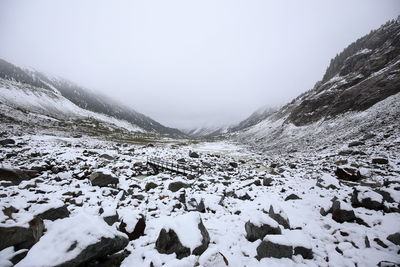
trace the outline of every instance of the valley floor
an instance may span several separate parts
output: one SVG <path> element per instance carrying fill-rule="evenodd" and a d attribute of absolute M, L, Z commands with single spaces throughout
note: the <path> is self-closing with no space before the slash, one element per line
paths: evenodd
<path fill-rule="evenodd" d="M 251 152 L 244 147 L 227 141 L 205 142 L 179 141 L 169 140 L 163 143 L 145 144 L 120 143 L 85 137 L 70 138 L 47 135 L 6 136 L 13 141 L 4 142 L 0 150 L 1 177 L 15 177 L 0 181 L 0 233 L 9 235 L 7 240 L 0 240 L 0 266 L 72 266 L 84 263 L 88 266 L 192 266 L 376 266 L 383 261 L 400 263 L 400 211 L 400 141 L 398 137 L 377 133 L 352 147 L 330 148 L 305 152 L 292 152 L 284 154 L 259 154 Z M 205 173 L 196 177 L 185 177 L 167 172 L 155 174 L 145 163 L 149 156 L 182 163 Z M 33 224 L 33 217 L 39 217 L 45 229 L 40 229 Z M 110 253 L 122 251 L 112 256 L 104 257 Z M 379 146 L 371 145 L 379 140 Z M 12 169 L 12 174 L 3 174 Z M 14 235 L 9 234 L 11 228 Z"/>

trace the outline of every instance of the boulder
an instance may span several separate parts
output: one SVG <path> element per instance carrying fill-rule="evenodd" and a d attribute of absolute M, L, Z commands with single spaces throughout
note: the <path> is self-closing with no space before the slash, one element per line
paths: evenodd
<path fill-rule="evenodd" d="M 145 187 L 145 190 L 146 192 L 150 190 L 158 187 L 158 185 L 156 183 L 152 182 L 148 182 Z"/>
<path fill-rule="evenodd" d="M 268 177 L 264 178 L 263 177 L 262 185 L 265 186 L 271 186 L 273 181 L 273 179 Z"/>
<path fill-rule="evenodd" d="M 268 215 L 277 222 L 278 222 L 278 224 L 282 225 L 285 229 L 289 229 L 290 227 L 289 219 L 288 218 L 286 214 L 281 210 L 275 209 L 278 211 L 274 211 L 274 209 L 272 205 L 271 205 L 268 212 Z"/>
<path fill-rule="evenodd" d="M 392 262 L 388 261 L 381 261 L 376 265 L 379 267 L 399 267 L 400 265 L 399 263 Z"/>
<path fill-rule="evenodd" d="M 361 192 L 356 189 L 354 189 L 354 190 L 351 197 L 351 201 L 352 205 L 354 208 L 363 207 L 367 209 L 376 210 L 383 210 L 384 206 L 383 203 L 383 199 L 382 195 L 377 193 L 373 191 L 361 191 Z"/>
<path fill-rule="evenodd" d="M 234 162 L 230 162 L 229 165 L 233 168 L 237 168 L 238 167 L 238 163 Z"/>
<path fill-rule="evenodd" d="M 354 211 L 350 208 L 348 204 L 347 205 L 343 202 L 336 200 L 335 200 L 332 205 L 331 212 L 332 210 L 332 219 L 339 223 L 348 222 L 353 222 L 357 219 L 356 218 Z"/>
<path fill-rule="evenodd" d="M 337 167 L 335 173 L 338 178 L 339 179 L 349 181 L 358 181 L 361 177 L 357 174 L 357 170 L 353 168 L 343 168 Z"/>
<path fill-rule="evenodd" d="M 353 147 L 363 145 L 365 145 L 365 143 L 361 141 L 352 141 L 354 142 L 350 142 L 348 145 L 348 147 Z"/>
<path fill-rule="evenodd" d="M 388 240 L 396 245 L 400 246 L 400 232 L 399 232 L 392 234 L 387 237 L 387 241 Z"/>
<path fill-rule="evenodd" d="M 285 198 L 285 201 L 292 200 L 300 200 L 301 198 L 295 194 L 291 193 L 293 194 L 291 194 Z"/>
<path fill-rule="evenodd" d="M 175 181 L 177 182 L 171 182 L 168 187 L 169 190 L 173 192 L 176 192 L 183 188 L 188 188 L 189 186 L 189 185 L 185 183 L 180 181 Z"/>
<path fill-rule="evenodd" d="M 389 162 L 387 158 L 380 157 L 378 158 L 373 158 L 372 161 L 373 164 L 388 164 Z"/>
<path fill-rule="evenodd" d="M 33 266 L 55 266 L 59 267 L 76 266 L 83 266 L 89 262 L 115 253 L 125 248 L 129 241 L 124 234 L 109 226 L 98 216 L 93 216 L 82 213 L 72 217 L 55 221 L 44 235 L 40 239 L 29 251 L 25 258 L 20 261 L 18 267 Z"/>
<path fill-rule="evenodd" d="M 0 140 L 0 145 L 5 146 L 14 145 L 16 143 L 15 140 L 11 139 L 2 139 L 4 140 Z"/>
<path fill-rule="evenodd" d="M 127 235 L 130 241 L 135 240 L 141 237 L 142 236 L 144 236 L 144 232 L 146 227 L 146 221 L 144 216 L 142 215 L 141 215 L 134 225 L 134 227 L 131 226 L 124 222 L 124 220 L 123 218 L 118 228 L 119 230 Z"/>
<path fill-rule="evenodd" d="M 4 181 L 13 185 L 18 185 L 21 181 L 26 180 L 30 180 L 31 178 L 25 171 L 17 169 L 14 169 L 0 168 L 0 184 L 3 180 Z"/>
<path fill-rule="evenodd" d="M 114 157 L 110 155 L 106 154 L 102 154 L 101 156 L 100 154 L 100 158 L 102 158 L 110 161 L 114 160 Z"/>
<path fill-rule="evenodd" d="M 15 250 L 24 249 L 28 249 L 32 247 L 39 240 L 43 233 L 44 229 L 44 225 L 42 219 L 38 218 L 33 218 L 29 223 L 29 228 L 18 226 L 10 226 L 12 227 L 4 226 L 0 227 L 0 251 L 5 248 L 13 246 L 17 249 Z"/>
<path fill-rule="evenodd" d="M 191 151 L 189 153 L 189 157 L 194 158 L 199 158 L 200 157 L 198 153 Z"/>
<path fill-rule="evenodd" d="M 49 220 L 54 221 L 58 219 L 62 219 L 68 217 L 69 217 L 70 213 L 66 205 L 63 205 L 63 206 L 55 208 L 51 208 L 37 215 L 35 215 L 43 220 Z"/>
<path fill-rule="evenodd" d="M 291 258 L 293 255 L 293 247 L 287 245 L 276 243 L 266 240 L 267 241 L 262 241 L 258 247 L 257 248 L 257 255 L 256 257 L 259 261 L 263 258 L 269 257 L 276 258 Z"/>
<path fill-rule="evenodd" d="M 265 214 L 254 214 L 254 217 L 253 217 L 245 224 L 246 238 L 248 241 L 253 242 L 259 239 L 263 239 L 266 235 L 275 234 L 281 234 L 281 230 L 278 223 L 267 215 Z"/>
<path fill-rule="evenodd" d="M 175 217 L 165 226 L 161 230 L 156 242 L 156 248 L 159 253 L 166 254 L 170 254 L 175 253 L 177 258 L 181 259 L 190 255 L 201 255 L 208 247 L 210 240 L 209 234 L 204 225 L 198 213 L 196 212 L 192 212 Z M 190 236 L 186 235 L 189 228 L 191 232 Z"/>
<path fill-rule="evenodd" d="M 116 178 L 110 175 L 101 173 L 102 172 L 93 172 L 89 177 L 90 180 L 93 186 L 97 186 L 104 187 L 111 185 L 115 185 L 119 183 L 119 182 L 118 178 Z"/>

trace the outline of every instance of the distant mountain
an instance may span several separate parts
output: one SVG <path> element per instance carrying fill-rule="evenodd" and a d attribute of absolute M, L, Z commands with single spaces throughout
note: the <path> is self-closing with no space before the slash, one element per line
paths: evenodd
<path fill-rule="evenodd" d="M 11 87 L 14 89 L 20 89 L 25 92 L 28 87 L 31 92 L 38 97 L 37 101 L 41 101 L 38 92 L 42 93 L 41 98 L 51 95 L 60 101 L 57 105 L 66 100 L 71 102 L 81 109 L 114 119 L 131 125 L 132 129 L 136 129 L 145 132 L 175 136 L 183 136 L 184 134 L 178 130 L 164 126 L 152 119 L 134 110 L 106 97 L 93 92 L 61 78 L 50 77 L 40 72 L 20 68 L 12 64 L 0 59 L 0 75 L 2 87 Z M 62 112 L 62 107 L 53 107 L 48 111 L 58 109 L 57 113 L 59 116 Z M 3 91 L 3 101 L 7 100 L 7 91 Z M 23 98 L 18 102 L 22 102 L 30 99 Z M 17 103 L 23 105 L 27 103 Z M 52 115 L 51 112 L 46 115 Z"/>
<path fill-rule="evenodd" d="M 338 134 L 347 135 L 356 129 L 367 131 L 368 127 L 372 127 L 367 120 L 360 117 L 356 120 L 358 124 L 340 133 L 339 128 L 351 121 L 350 116 L 354 116 L 365 110 L 365 119 L 369 117 L 368 113 L 370 109 L 375 115 L 387 112 L 388 117 L 383 119 L 382 123 L 393 123 L 393 116 L 400 113 L 398 109 L 393 109 L 393 100 L 389 100 L 384 103 L 391 103 L 392 107 L 384 104 L 377 106 L 388 110 L 374 110 L 376 104 L 400 92 L 400 20 L 392 20 L 353 43 L 332 59 L 322 80 L 316 83 L 314 88 L 304 93 L 256 125 L 238 134 L 237 137 L 242 141 L 266 148 L 280 147 L 285 149 L 313 140 L 317 141 L 329 138 L 329 134 L 333 135 Z M 330 133 L 325 131 L 328 128 L 332 129 Z"/>

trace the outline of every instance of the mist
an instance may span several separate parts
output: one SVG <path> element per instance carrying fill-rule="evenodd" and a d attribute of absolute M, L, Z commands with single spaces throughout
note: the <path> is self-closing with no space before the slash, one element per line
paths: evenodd
<path fill-rule="evenodd" d="M 331 59 L 353 41 L 400 14 L 400 2 L 396 0 L 374 1 L 370 0 L 300 1 L 88 1 L 28 1 L 2 0 L 0 4 L 0 57 L 15 64 L 65 78 L 85 87 L 110 97 L 170 127 L 185 128 L 231 124 L 244 119 L 261 106 L 278 106 L 284 104 L 301 93 L 312 88 L 317 81 L 321 79 Z"/>

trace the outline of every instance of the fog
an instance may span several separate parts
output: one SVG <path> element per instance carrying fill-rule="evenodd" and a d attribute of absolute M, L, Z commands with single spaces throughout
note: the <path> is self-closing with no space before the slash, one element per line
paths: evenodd
<path fill-rule="evenodd" d="M 270 1 L 261 0 L 243 1 L 228 0 L 174 1 L 159 0 L 145 1 L 103 1 L 39 0 L 33 1 L 1 0 L 0 5 L 0 57 L 12 63 L 66 78 L 93 91 L 109 96 L 149 116 L 165 125 L 182 128 L 228 124 L 242 120 L 261 106 L 280 106 L 312 87 L 323 75 L 331 58 L 353 41 L 400 14 L 400 1 L 392 0 Z"/>

